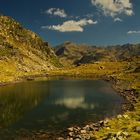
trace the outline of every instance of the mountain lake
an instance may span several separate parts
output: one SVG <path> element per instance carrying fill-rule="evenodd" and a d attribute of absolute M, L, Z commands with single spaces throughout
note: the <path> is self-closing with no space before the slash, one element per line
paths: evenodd
<path fill-rule="evenodd" d="M 79 126 L 83 126 L 91 122 L 96 122 L 105 118 L 113 116 L 117 114 L 122 111 L 121 107 L 124 99 L 118 95 L 112 87 L 110 83 L 100 80 L 77 79 L 71 78 L 61 77 L 56 78 L 51 78 L 48 80 L 44 80 L 32 81 L 14 84 L 0 87 L 0 130 L 8 129 L 6 130 L 16 131 L 22 129 L 29 130 L 43 130 L 51 132 L 56 132 L 60 130 L 64 130 L 69 127 L 78 125 Z M 0 136 L 2 136 L 2 130 Z"/>

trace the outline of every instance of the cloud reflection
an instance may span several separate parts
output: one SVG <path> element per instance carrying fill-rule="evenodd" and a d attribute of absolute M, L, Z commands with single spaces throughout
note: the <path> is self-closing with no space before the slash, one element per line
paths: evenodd
<path fill-rule="evenodd" d="M 72 97 L 64 97 L 66 98 L 56 100 L 55 103 L 57 105 L 61 105 L 66 107 L 70 109 L 75 109 L 79 108 L 84 109 L 94 109 L 95 105 L 94 107 L 94 104 L 89 104 L 85 102 L 85 100 L 84 96 L 76 98 Z"/>

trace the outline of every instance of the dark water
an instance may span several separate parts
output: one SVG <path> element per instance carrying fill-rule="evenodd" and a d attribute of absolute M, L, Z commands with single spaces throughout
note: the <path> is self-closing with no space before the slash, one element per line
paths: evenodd
<path fill-rule="evenodd" d="M 16 130 L 23 128 L 29 130 L 38 130 L 42 129 L 50 131 L 55 131 L 64 129 L 72 125 L 84 125 L 84 124 L 92 121 L 93 122 L 97 121 L 106 117 L 113 116 L 121 111 L 121 105 L 123 101 L 121 97 L 117 95 L 115 91 L 112 89 L 110 84 L 106 82 L 98 80 L 57 80 L 52 80 L 46 81 L 35 81 L 6 86 L 4 87 L 0 87 L 0 128 L 6 128 Z"/>

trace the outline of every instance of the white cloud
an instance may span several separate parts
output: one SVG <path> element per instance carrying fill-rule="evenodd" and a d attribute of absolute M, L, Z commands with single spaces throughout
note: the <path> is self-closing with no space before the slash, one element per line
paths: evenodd
<path fill-rule="evenodd" d="M 51 8 L 46 11 L 44 12 L 47 14 L 61 17 L 62 18 L 66 18 L 67 16 L 67 15 L 64 9 L 55 8 Z"/>
<path fill-rule="evenodd" d="M 127 34 L 140 34 L 140 31 L 128 31 Z"/>
<path fill-rule="evenodd" d="M 128 16 L 132 16 L 133 14 L 133 6 L 131 2 L 129 1 L 131 0 L 91 0 L 92 4 L 94 5 L 103 11 L 104 15 L 114 17 L 119 14 L 124 14 Z"/>
<path fill-rule="evenodd" d="M 45 29 L 56 30 L 62 32 L 73 32 L 74 31 L 79 32 L 83 32 L 84 30 L 84 28 L 83 27 L 87 25 L 93 24 L 97 24 L 99 22 L 95 21 L 94 21 L 90 19 L 82 19 L 78 21 L 73 20 L 65 21 L 61 26 L 60 24 L 58 25 L 44 26 L 40 27 L 43 29 Z"/>
<path fill-rule="evenodd" d="M 117 17 L 118 18 L 114 18 L 114 22 L 122 22 L 123 20 Z"/>

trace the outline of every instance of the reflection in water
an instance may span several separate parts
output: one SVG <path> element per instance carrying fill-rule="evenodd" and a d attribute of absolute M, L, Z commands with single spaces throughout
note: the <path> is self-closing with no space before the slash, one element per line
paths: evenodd
<path fill-rule="evenodd" d="M 55 100 L 55 104 L 58 105 L 65 106 L 66 108 L 73 109 L 79 108 L 84 109 L 92 109 L 94 108 L 94 104 L 92 103 L 86 103 L 85 99 L 86 95 L 87 90 L 86 92 L 85 88 L 80 87 L 79 89 L 79 86 L 73 86 L 73 88 L 70 88 L 66 86 L 65 86 L 63 95 L 61 95 L 62 97 Z"/>
<path fill-rule="evenodd" d="M 30 111 L 30 110 L 38 105 L 45 95 L 47 93 L 49 93 L 49 86 L 43 90 L 41 90 L 45 92 L 40 92 L 40 87 L 43 87 L 43 85 L 39 85 L 42 83 L 35 83 L 37 82 L 31 83 L 33 82 L 29 82 L 27 83 L 19 84 L 6 86 L 2 87 L 0 87 L 0 127 L 5 127 L 10 125 L 14 123 L 23 117 L 26 112 Z"/>
<path fill-rule="evenodd" d="M 94 108 L 94 104 L 91 104 L 85 103 L 85 99 L 86 98 L 82 97 L 77 98 L 79 97 L 73 98 L 75 97 L 71 98 L 73 97 L 67 97 L 65 98 L 56 100 L 55 104 L 58 105 L 62 105 L 68 108 L 73 109 L 79 108 L 86 109 L 93 109 Z"/>
<path fill-rule="evenodd" d="M 81 125 L 85 123 L 85 122 L 96 121 L 115 114 L 121 111 L 122 98 L 117 95 L 113 90 L 108 83 L 102 81 L 82 80 L 50 80 L 48 81 L 35 81 L 13 85 L 2 87 L 0 87 L 0 128 L 4 128 L 19 129 L 23 128 L 28 129 L 39 129 L 37 130 L 43 129 L 53 131 L 62 129 L 70 126 L 71 125 Z"/>

